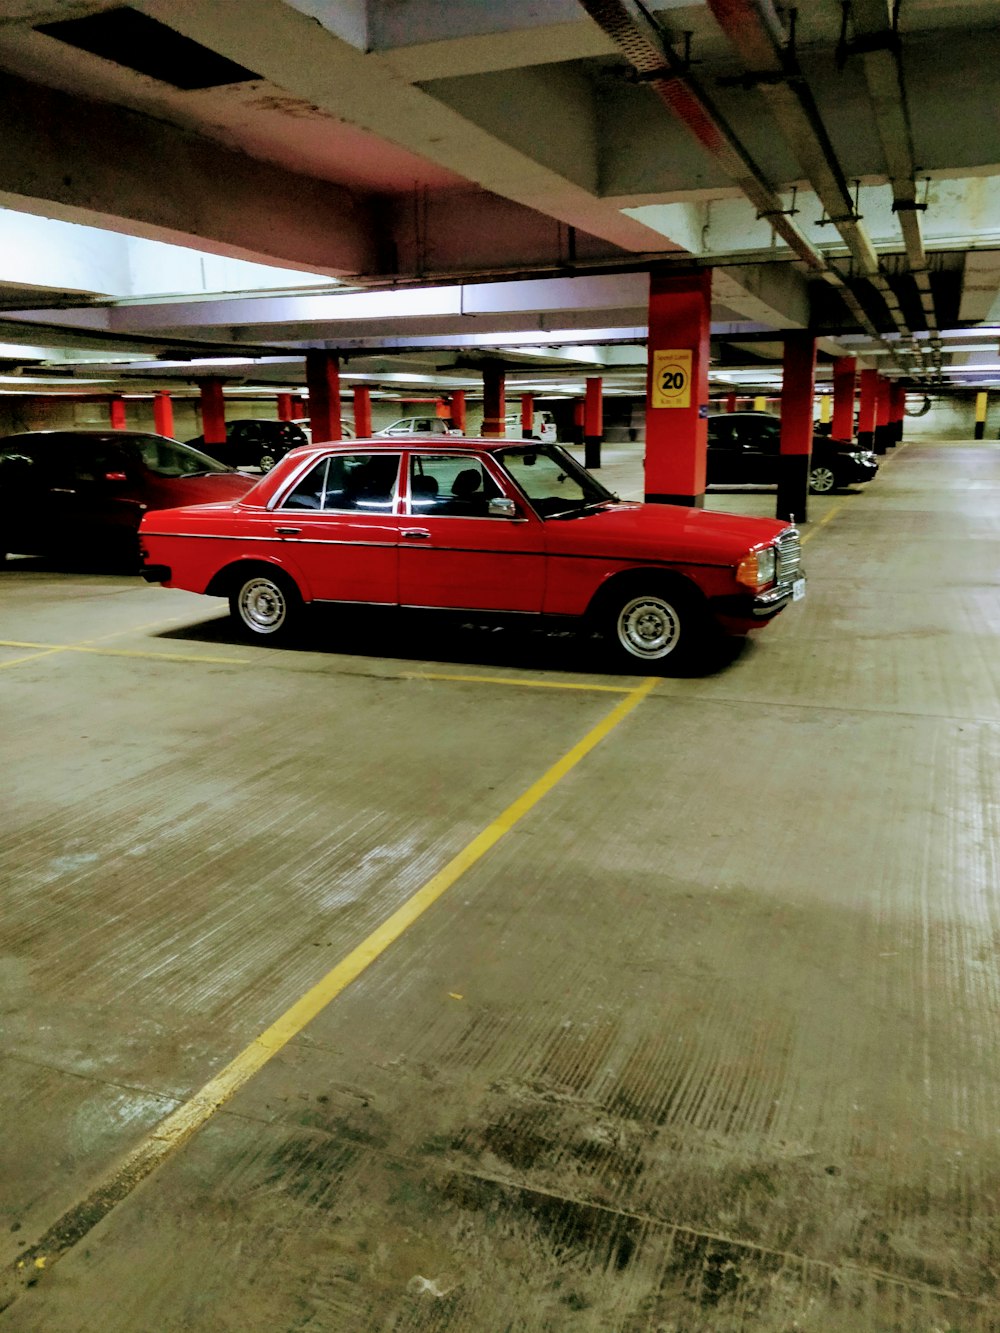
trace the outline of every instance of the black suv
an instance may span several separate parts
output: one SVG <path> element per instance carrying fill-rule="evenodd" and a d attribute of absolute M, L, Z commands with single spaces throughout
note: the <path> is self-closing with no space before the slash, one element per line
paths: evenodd
<path fill-rule="evenodd" d="M 773 485 L 778 481 L 781 421 L 779 417 L 760 412 L 737 412 L 716 415 L 708 418 L 707 484 L 728 485 L 744 484 Z M 874 453 L 861 451 L 852 443 L 813 434 L 808 487 L 813 494 L 824 494 L 843 487 L 869 481 L 876 475 L 878 464 Z"/>
<path fill-rule="evenodd" d="M 237 419 L 226 422 L 226 442 L 206 444 L 202 435 L 186 442 L 193 447 L 206 452 L 223 463 L 236 468 L 254 467 L 266 472 L 285 454 L 295 447 L 308 443 L 309 439 L 302 427 L 294 422 L 269 419 Z"/>

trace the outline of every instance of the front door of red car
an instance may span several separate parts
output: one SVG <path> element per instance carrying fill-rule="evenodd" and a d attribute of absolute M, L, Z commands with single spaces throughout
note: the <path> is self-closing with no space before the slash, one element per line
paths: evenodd
<path fill-rule="evenodd" d="M 540 613 L 544 596 L 545 560 L 543 525 L 521 505 L 515 518 L 490 513 L 490 500 L 506 494 L 478 456 L 438 454 L 411 452 L 408 465 L 407 512 L 400 525 L 399 570 L 400 603 L 408 606 Z"/>
<path fill-rule="evenodd" d="M 306 594 L 316 600 L 395 604 L 398 599 L 398 561 L 397 548 L 400 519 L 395 513 L 400 454 L 351 454 L 333 454 L 313 466 L 263 519 L 273 540 L 272 553 L 305 583 Z"/>

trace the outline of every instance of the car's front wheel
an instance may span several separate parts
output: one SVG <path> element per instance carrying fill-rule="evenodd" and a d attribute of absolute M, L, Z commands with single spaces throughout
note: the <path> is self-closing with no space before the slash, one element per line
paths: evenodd
<path fill-rule="evenodd" d="M 641 662 L 655 667 L 687 659 L 705 638 L 705 615 L 699 612 L 694 596 L 677 587 L 632 586 L 609 595 L 605 602 L 599 624 L 611 658 L 621 666 L 632 666 Z"/>
<path fill-rule="evenodd" d="M 268 638 L 273 641 L 285 637 L 298 620 L 302 604 L 298 591 L 290 579 L 280 573 L 259 571 L 241 576 L 234 585 L 229 598 L 231 615 L 242 633 L 251 639 Z"/>
<path fill-rule="evenodd" d="M 816 465 L 811 468 L 809 476 L 809 490 L 815 494 L 826 494 L 832 492 L 836 486 L 836 476 L 833 470 L 827 465 Z"/>

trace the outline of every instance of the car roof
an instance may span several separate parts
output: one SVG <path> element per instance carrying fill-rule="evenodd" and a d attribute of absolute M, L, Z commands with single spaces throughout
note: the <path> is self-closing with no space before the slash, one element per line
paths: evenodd
<path fill-rule="evenodd" d="M 337 441 L 317 442 L 300 447 L 294 451 L 299 458 L 311 453 L 324 454 L 333 449 L 342 449 L 354 453 L 360 445 L 373 452 L 399 453 L 401 449 L 418 450 L 430 448 L 435 454 L 448 453 L 490 452 L 519 446 L 538 447 L 538 441 L 515 441 L 499 438 L 442 436 L 429 439 L 422 437 L 415 440 L 402 436 L 396 437 L 380 436 Z"/>
<path fill-rule="evenodd" d="M 144 431 L 119 430 L 114 428 L 98 429 L 76 428 L 70 427 L 35 431 L 19 432 L 0 438 L 0 447 L 12 440 L 41 440 L 47 438 L 75 438 L 95 440 L 111 440 L 120 442 L 138 438 L 167 440 L 173 446 L 182 442 L 152 432 Z"/>

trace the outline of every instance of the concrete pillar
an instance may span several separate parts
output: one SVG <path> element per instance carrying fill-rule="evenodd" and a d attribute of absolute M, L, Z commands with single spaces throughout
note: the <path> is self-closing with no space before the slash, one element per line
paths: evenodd
<path fill-rule="evenodd" d="M 293 420 L 296 414 L 293 409 L 293 398 L 291 394 L 286 392 L 277 394 L 277 412 L 278 420 L 287 422 Z"/>
<path fill-rule="evenodd" d="M 153 404 L 154 426 L 155 431 L 163 436 L 172 437 L 174 432 L 174 424 L 172 400 L 168 391 L 158 391 L 154 397 Z"/>
<path fill-rule="evenodd" d="M 730 392 L 726 398 L 726 413 L 733 413 L 737 411 L 737 396 L 735 392 Z"/>
<path fill-rule="evenodd" d="M 124 430 L 126 427 L 126 411 L 124 399 L 120 396 L 116 395 L 109 400 L 109 416 L 111 428 L 117 430 Z"/>
<path fill-rule="evenodd" d="M 832 399 L 830 393 L 822 393 L 819 402 L 819 420 L 821 424 L 830 424 L 832 419 Z"/>
<path fill-rule="evenodd" d="M 784 345 L 780 450 L 776 514 L 778 518 L 803 522 L 807 519 L 808 485 L 813 429 L 813 410 L 815 383 L 816 339 L 805 332 L 785 336 Z"/>
<path fill-rule="evenodd" d="M 451 415 L 452 427 L 459 430 L 463 436 L 466 432 L 466 397 L 465 390 L 454 390 L 451 394 Z"/>
<path fill-rule="evenodd" d="M 988 399 L 988 394 L 984 391 L 977 393 L 975 407 L 975 420 L 974 439 L 979 440 L 984 439 Z"/>
<path fill-rule="evenodd" d="M 860 448 L 869 451 L 874 450 L 878 373 L 874 370 L 865 369 L 860 372 L 860 398 L 858 412 L 857 442 Z"/>
<path fill-rule="evenodd" d="M 903 436 L 905 412 L 906 392 L 905 386 L 896 382 L 893 386 L 892 399 L 892 420 L 893 442 L 895 446 L 901 443 Z"/>
<path fill-rule="evenodd" d="M 534 409 L 533 394 L 527 393 L 521 395 L 521 434 L 523 439 L 531 439 L 534 433 L 533 426 Z"/>
<path fill-rule="evenodd" d="M 341 437 L 340 420 L 340 393 L 339 360 L 336 354 L 322 349 L 313 349 L 306 352 L 306 375 L 309 400 L 309 418 L 314 442 L 340 441 Z"/>
<path fill-rule="evenodd" d="M 753 399 L 753 410 L 763 412 L 767 410 L 767 400 L 766 396 L 758 396 Z"/>
<path fill-rule="evenodd" d="M 890 424 L 891 416 L 890 406 L 891 402 L 892 384 L 886 377 L 879 375 L 876 387 L 875 451 L 880 454 L 885 454 L 892 443 Z"/>
<path fill-rule="evenodd" d="M 831 430 L 832 438 L 849 441 L 854 438 L 855 393 L 856 389 L 857 368 L 856 357 L 839 357 L 833 362 L 833 412 Z"/>
<path fill-rule="evenodd" d="M 214 377 L 203 379 L 200 383 L 202 432 L 205 445 L 225 443 L 226 438 L 223 381 L 219 378 Z"/>
<path fill-rule="evenodd" d="M 586 394 L 584 406 L 584 440 L 585 454 L 584 465 L 588 468 L 599 468 L 601 464 L 601 446 L 603 431 L 602 377 L 587 377 L 586 382 Z"/>
<path fill-rule="evenodd" d="M 483 436 L 487 438 L 503 438 L 505 434 L 505 370 L 502 364 L 495 362 L 484 362 L 482 369 L 484 394 Z"/>
<path fill-rule="evenodd" d="M 701 411 L 707 414 L 711 289 L 710 269 L 689 276 L 653 275 L 650 280 L 646 422 L 645 497 L 647 502 L 704 506 L 707 440 L 707 422 Z"/>
<path fill-rule="evenodd" d="M 371 391 L 368 387 L 358 386 L 353 389 L 353 406 L 355 435 L 358 439 L 371 437 L 372 431 Z"/>
<path fill-rule="evenodd" d="M 573 423 L 571 441 L 575 446 L 582 446 L 584 439 L 585 413 L 585 400 L 575 400 L 573 406 Z"/>

